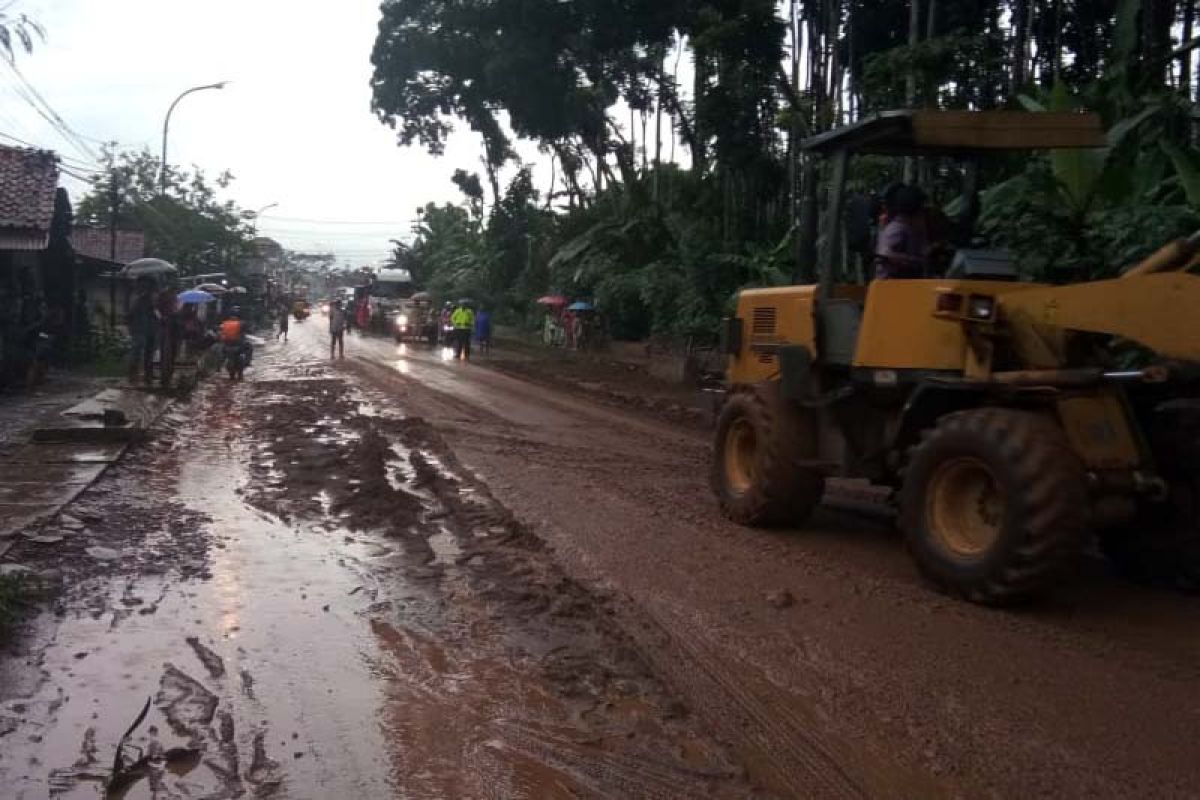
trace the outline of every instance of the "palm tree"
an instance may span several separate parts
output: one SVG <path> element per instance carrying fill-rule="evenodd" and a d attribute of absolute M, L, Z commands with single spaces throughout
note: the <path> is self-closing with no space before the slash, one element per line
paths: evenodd
<path fill-rule="evenodd" d="M 15 0 L 0 5 L 0 50 L 10 63 L 15 59 L 14 42 L 14 36 L 17 44 L 28 54 L 32 52 L 35 38 L 44 42 L 46 32 L 38 22 L 24 13 L 12 10 L 16 4 Z"/>

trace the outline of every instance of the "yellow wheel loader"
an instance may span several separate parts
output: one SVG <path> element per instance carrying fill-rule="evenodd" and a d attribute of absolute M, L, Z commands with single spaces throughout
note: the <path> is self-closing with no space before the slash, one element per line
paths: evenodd
<path fill-rule="evenodd" d="M 827 477 L 866 479 L 894 490 L 901 528 L 920 572 L 943 589 L 975 602 L 998 605 L 1040 592 L 1052 586 L 1095 534 L 1118 563 L 1132 570 L 1168 569 L 1200 576 L 1197 474 L 1200 464 L 1200 279 L 1195 274 L 1200 236 L 1171 243 L 1114 279 L 1060 286 L 1021 282 L 1011 258 L 998 251 L 958 250 L 950 277 L 867 281 L 842 265 L 847 162 L 857 153 L 974 158 L 991 151 L 1102 147 L 1105 138 L 1098 118 L 1083 113 L 889 112 L 806 141 L 805 150 L 830 162 L 816 284 L 742 291 L 723 331 L 727 397 L 717 423 L 711 481 L 725 515 L 746 525 L 799 524 L 820 502 Z M 1142 354 L 1137 368 L 1121 368 L 1114 347 Z"/>

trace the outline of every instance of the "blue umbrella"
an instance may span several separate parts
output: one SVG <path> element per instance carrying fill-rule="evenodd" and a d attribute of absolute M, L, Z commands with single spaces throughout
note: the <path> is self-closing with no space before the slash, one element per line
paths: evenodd
<path fill-rule="evenodd" d="M 176 298 L 182 303 L 187 304 L 201 304 L 206 303 L 215 299 L 213 295 L 205 291 L 197 289 L 181 292 Z"/>
<path fill-rule="evenodd" d="M 580 301 L 572 304 L 568 307 L 568 311 L 590 311 L 594 310 L 594 306 L 586 302 Z"/>

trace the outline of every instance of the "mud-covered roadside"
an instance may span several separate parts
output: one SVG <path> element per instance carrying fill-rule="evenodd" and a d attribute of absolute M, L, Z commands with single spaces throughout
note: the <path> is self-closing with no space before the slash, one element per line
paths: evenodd
<path fill-rule="evenodd" d="M 388 728 L 402 744 L 395 780 L 403 793 L 434 797 L 485 796 L 766 797 L 724 747 L 701 731 L 687 709 L 656 676 L 629 637 L 614 623 L 611 602 L 564 576 L 542 543 L 509 514 L 458 462 L 437 433 L 423 421 L 388 412 L 341 381 L 264 385 L 272 399 L 255 407 L 256 445 L 248 500 L 284 518 L 309 520 L 332 532 L 343 529 L 381 537 L 379 556 L 413 593 L 397 599 L 381 584 L 368 589 L 374 599 L 371 625 L 401 669 L 389 683 Z"/>
<path fill-rule="evenodd" d="M 152 441 L 132 453 L 42 532 L 55 543 L 27 541 L 10 557 L 60 583 L 56 599 L 0 662 L 0 781 L 8 797 L 549 797 L 773 797 L 735 751 L 701 724 L 617 623 L 613 602 L 562 574 L 550 553 L 460 464 L 433 428 L 321 364 L 292 362 L 270 349 L 247 384 L 214 383 L 160 421 Z"/>
<path fill-rule="evenodd" d="M 699 386 L 668 382 L 651 374 L 645 366 L 605 358 L 603 354 L 577 353 L 504 340 L 500 342 L 489 356 L 476 358 L 476 364 L 520 379 L 563 391 L 567 391 L 590 400 L 698 431 L 707 431 L 713 424 L 713 398 L 704 394 Z"/>

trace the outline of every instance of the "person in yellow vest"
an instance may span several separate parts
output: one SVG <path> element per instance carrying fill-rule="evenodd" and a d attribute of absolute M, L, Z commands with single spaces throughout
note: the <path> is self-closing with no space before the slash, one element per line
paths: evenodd
<path fill-rule="evenodd" d="M 460 302 L 451 315 L 451 323 L 454 335 L 454 358 L 459 359 L 469 360 L 470 356 L 471 338 L 475 322 L 475 316 L 473 310 L 464 302 Z"/>

